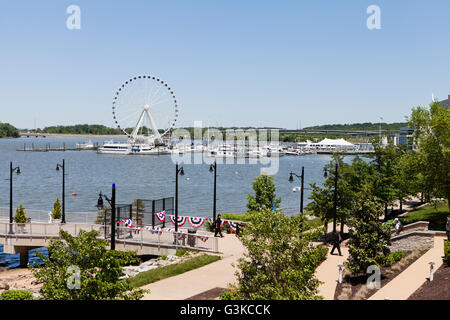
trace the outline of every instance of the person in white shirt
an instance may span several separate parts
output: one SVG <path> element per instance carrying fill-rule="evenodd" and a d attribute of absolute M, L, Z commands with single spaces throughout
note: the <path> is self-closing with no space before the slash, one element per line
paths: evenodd
<path fill-rule="evenodd" d="M 394 220 L 395 226 L 396 235 L 397 234 L 399 234 L 402 229 L 402 225 L 398 218 L 395 218 Z"/>

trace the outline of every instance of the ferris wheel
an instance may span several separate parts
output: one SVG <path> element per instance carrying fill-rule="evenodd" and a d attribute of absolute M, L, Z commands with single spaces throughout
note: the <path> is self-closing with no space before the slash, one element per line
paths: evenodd
<path fill-rule="evenodd" d="M 175 125 L 178 118 L 179 107 L 173 89 L 166 82 L 157 77 L 148 75 L 142 75 L 133 77 L 124 82 L 115 93 L 112 106 L 113 120 L 118 127 L 133 143 L 142 142 L 161 142 L 163 136 L 167 134 Z"/>

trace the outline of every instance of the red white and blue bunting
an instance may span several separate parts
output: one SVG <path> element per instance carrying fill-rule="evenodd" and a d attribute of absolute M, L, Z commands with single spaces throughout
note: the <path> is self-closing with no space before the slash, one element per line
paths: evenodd
<path fill-rule="evenodd" d="M 133 227 L 133 223 L 131 219 L 126 219 L 128 220 L 122 220 L 117 222 L 119 223 L 123 223 L 125 227 L 131 228 Z"/>
<path fill-rule="evenodd" d="M 155 212 L 155 214 L 158 220 L 162 222 L 164 222 L 166 213 L 164 209 L 163 211 L 159 212 Z"/>
<path fill-rule="evenodd" d="M 188 217 L 188 219 L 193 228 L 197 228 L 201 227 L 206 220 L 207 222 L 207 219 L 206 218 L 196 217 Z"/>
<path fill-rule="evenodd" d="M 236 233 L 237 229 L 237 222 L 233 221 L 227 220 L 228 225 L 229 225 L 232 232 Z"/>
<path fill-rule="evenodd" d="M 184 225 L 187 219 L 187 217 L 181 216 L 179 216 L 177 221 L 175 220 L 175 216 L 173 215 L 169 215 L 171 222 L 172 220 L 173 225 L 176 225 L 177 223 L 178 227 L 180 227 Z"/>

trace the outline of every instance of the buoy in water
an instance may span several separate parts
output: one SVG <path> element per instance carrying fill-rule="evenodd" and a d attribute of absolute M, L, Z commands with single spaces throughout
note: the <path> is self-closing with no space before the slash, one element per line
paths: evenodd
<path fill-rule="evenodd" d="M 72 196 L 77 196 L 77 193 L 72 193 Z"/>

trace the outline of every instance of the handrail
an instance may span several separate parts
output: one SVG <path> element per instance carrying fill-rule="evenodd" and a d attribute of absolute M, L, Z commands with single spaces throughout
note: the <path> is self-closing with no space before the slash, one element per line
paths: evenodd
<path fill-rule="evenodd" d="M 143 228 L 139 229 L 135 229 L 126 227 L 116 227 L 116 241 L 125 243 L 138 244 L 141 248 L 145 245 L 170 246 L 174 245 L 177 250 L 180 247 L 217 252 L 218 250 L 218 238 L 214 237 L 212 233 L 204 234 L 198 234 L 182 232 L 176 232 L 164 230 L 156 230 Z M 34 238 L 55 238 L 59 237 L 60 230 L 65 230 L 75 237 L 81 229 L 88 231 L 96 230 L 100 232 L 99 238 L 105 239 L 105 231 L 108 236 L 108 226 L 96 224 L 72 223 L 46 223 L 42 222 L 36 223 L 18 223 L 0 222 L 0 238 L 8 239 L 13 238 L 18 239 L 29 238 L 30 242 Z"/>

